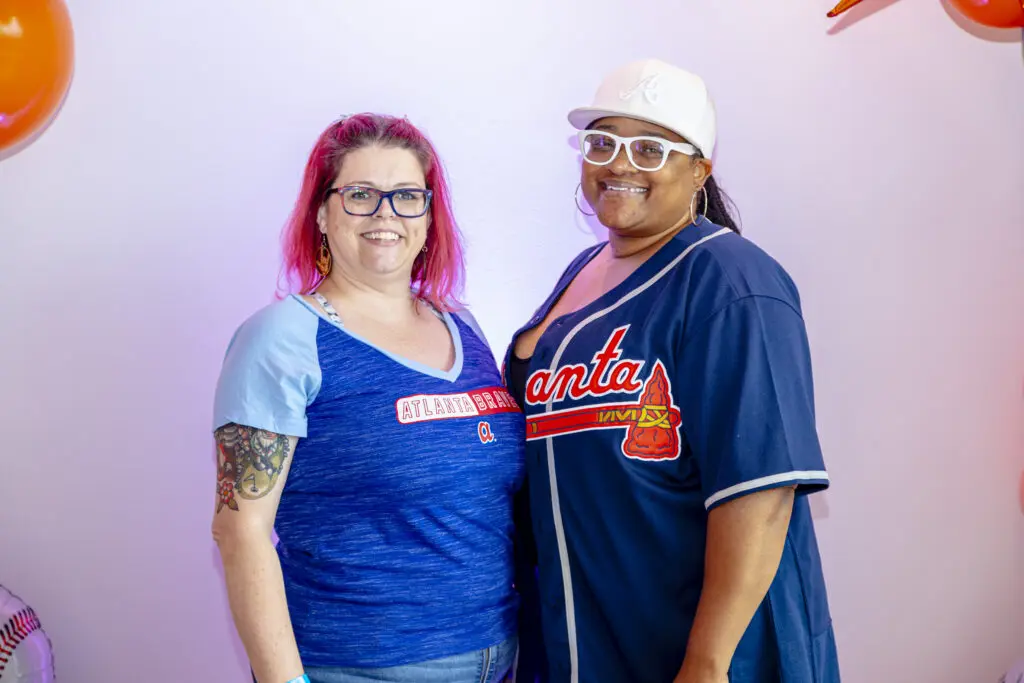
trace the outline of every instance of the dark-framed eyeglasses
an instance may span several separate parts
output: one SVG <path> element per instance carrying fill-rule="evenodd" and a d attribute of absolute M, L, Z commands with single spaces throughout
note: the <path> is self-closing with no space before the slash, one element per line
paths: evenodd
<path fill-rule="evenodd" d="M 397 188 L 390 191 L 383 191 L 375 188 L 360 186 L 331 187 L 326 193 L 325 200 L 335 193 L 339 195 L 346 213 L 356 216 L 372 216 L 378 212 L 384 200 L 388 201 L 395 215 L 405 218 L 416 218 L 424 215 L 429 209 L 433 194 L 431 190 L 419 188 Z"/>

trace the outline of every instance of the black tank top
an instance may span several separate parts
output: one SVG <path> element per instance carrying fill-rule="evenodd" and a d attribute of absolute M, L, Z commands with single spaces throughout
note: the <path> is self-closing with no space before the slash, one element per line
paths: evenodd
<path fill-rule="evenodd" d="M 518 676 L 531 682 L 548 683 L 548 665 L 544 648 L 541 624 L 541 606 L 537 575 L 537 553 L 531 520 L 528 483 L 524 480 L 524 485 L 514 497 L 513 511 L 516 531 L 515 544 L 516 572 L 516 585 L 521 597 L 519 614 L 520 634 L 518 661 Z M 506 369 L 506 378 L 507 389 L 525 412 L 525 391 L 531 360 L 518 358 L 513 351 Z"/>
<path fill-rule="evenodd" d="M 530 363 L 531 359 L 522 359 L 517 357 L 513 351 L 510 357 L 509 365 L 506 372 L 507 388 L 520 407 L 525 407 L 525 388 L 528 377 Z"/>

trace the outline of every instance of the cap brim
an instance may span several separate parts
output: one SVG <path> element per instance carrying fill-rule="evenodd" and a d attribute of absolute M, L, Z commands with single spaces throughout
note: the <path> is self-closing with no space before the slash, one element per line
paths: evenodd
<path fill-rule="evenodd" d="M 625 110 L 616 110 L 603 108 L 583 107 L 573 109 L 569 112 L 568 117 L 569 122 L 578 130 L 583 130 L 590 126 L 593 122 L 601 118 L 618 116 L 631 118 L 652 123 L 656 122 L 637 116 Z"/>

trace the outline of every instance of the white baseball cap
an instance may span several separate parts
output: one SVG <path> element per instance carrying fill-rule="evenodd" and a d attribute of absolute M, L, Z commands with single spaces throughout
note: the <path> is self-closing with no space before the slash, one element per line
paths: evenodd
<path fill-rule="evenodd" d="M 575 108 L 568 115 L 569 122 L 579 130 L 585 129 L 598 119 L 611 116 L 629 117 L 662 126 L 680 135 L 699 149 L 705 158 L 711 159 L 716 139 L 716 111 L 705 83 L 699 76 L 656 59 L 648 59 L 629 63 L 613 71 L 604 78 L 595 95 L 591 106 Z"/>

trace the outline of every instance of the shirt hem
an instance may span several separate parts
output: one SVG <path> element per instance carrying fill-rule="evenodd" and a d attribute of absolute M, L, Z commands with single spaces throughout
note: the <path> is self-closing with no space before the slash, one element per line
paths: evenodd
<path fill-rule="evenodd" d="M 479 651 L 502 643 L 516 635 L 516 629 L 512 627 L 501 627 L 496 635 L 471 639 L 467 637 L 452 641 L 451 647 L 408 649 L 391 653 L 387 657 L 350 659 L 343 656 L 327 655 L 322 652 L 311 652 L 299 645 L 300 657 L 304 666 L 312 668 L 342 668 L 375 669 L 407 666 Z M 479 634 L 475 629 L 471 634 Z"/>

